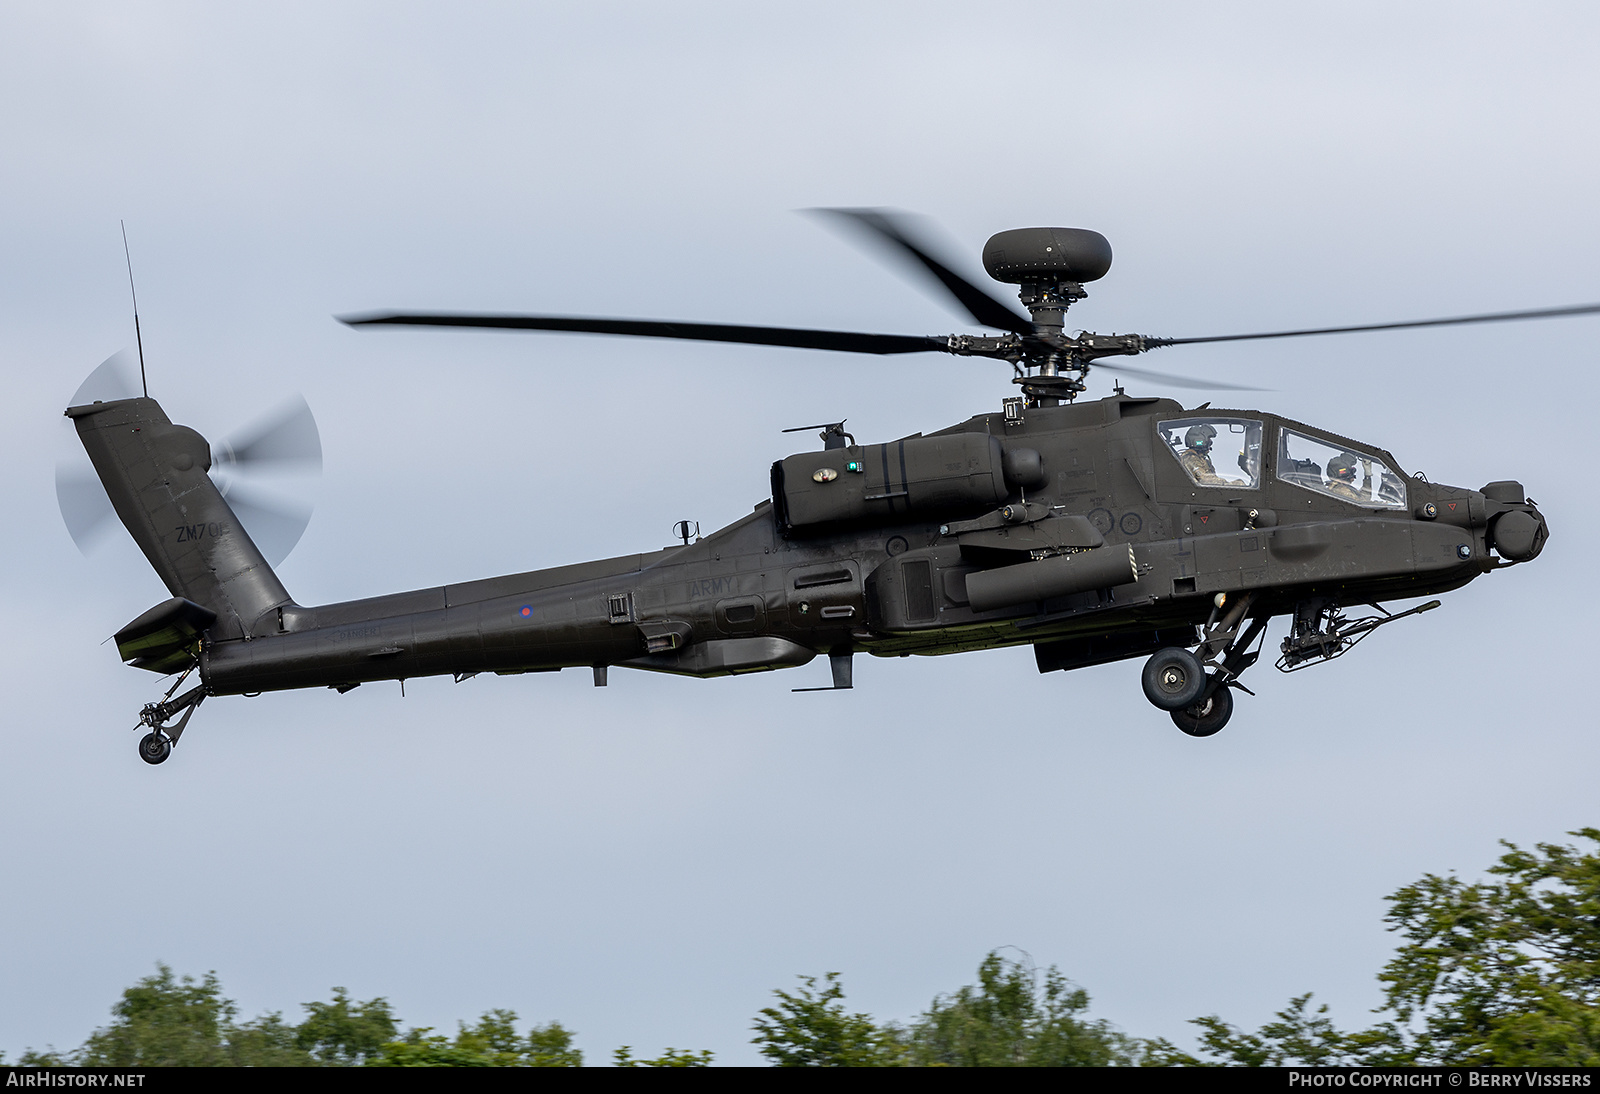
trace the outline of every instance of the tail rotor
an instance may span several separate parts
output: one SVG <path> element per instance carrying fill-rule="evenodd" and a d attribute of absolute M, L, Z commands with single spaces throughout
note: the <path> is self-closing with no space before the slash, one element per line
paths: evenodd
<path fill-rule="evenodd" d="M 308 526 L 312 513 L 311 505 L 284 494 L 303 493 L 320 473 L 322 464 L 320 437 L 313 414 L 303 397 L 297 395 L 278 409 L 213 446 L 211 475 L 232 509 L 270 564 L 276 566 L 292 551 Z"/>
<path fill-rule="evenodd" d="M 322 451 L 316 420 L 304 398 L 298 395 L 212 446 L 210 474 L 235 514 L 270 565 L 277 566 L 299 542 L 312 516 L 313 506 L 305 500 L 321 471 Z M 94 469 L 80 448 L 74 457 L 58 462 L 55 474 L 58 505 L 67 531 L 85 556 L 103 545 L 115 525 L 113 507 Z M 133 398 L 141 394 L 134 355 L 122 350 L 98 366 L 77 389 L 68 405 L 75 406 Z"/>

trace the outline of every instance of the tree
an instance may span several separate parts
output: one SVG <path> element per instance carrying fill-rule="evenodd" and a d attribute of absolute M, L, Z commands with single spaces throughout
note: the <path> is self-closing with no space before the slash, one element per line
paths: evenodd
<path fill-rule="evenodd" d="M 1160 1041 L 1152 1063 L 1350 1063 L 1376 1065 L 1600 1066 L 1600 829 L 1586 828 L 1570 833 L 1590 847 L 1539 844 L 1530 852 L 1509 843 L 1487 880 L 1471 883 L 1430 874 L 1390 895 L 1387 922 L 1404 940 L 1379 976 L 1386 999 L 1379 1011 L 1390 1019 L 1358 1033 L 1340 1033 L 1321 1015 L 1306 1017 L 1306 995 L 1255 1034 L 1242 1033 L 1215 1016 L 1197 1019 L 1207 1060 L 1191 1057 Z"/>
<path fill-rule="evenodd" d="M 319 1062 L 327 1065 L 349 1066 L 362 1064 L 379 1053 L 383 1045 L 396 1039 L 398 1032 L 396 1020 L 386 999 L 381 997 L 362 1003 L 352 1001 L 344 987 L 334 987 L 332 1002 L 313 1002 L 302 1004 L 308 1015 L 296 1031 L 296 1045 Z"/>
<path fill-rule="evenodd" d="M 1201 1043 L 1205 1058 L 1186 1053 L 1162 1038 L 1149 1042 L 1143 1063 L 1147 1066 L 1350 1066 L 1366 1062 L 1352 1036 L 1338 1031 L 1327 1017 L 1325 1004 L 1312 1013 L 1307 1012 L 1311 993 L 1295 998 L 1256 1034 L 1239 1031 L 1214 1015 L 1192 1021 L 1202 1029 Z"/>
<path fill-rule="evenodd" d="M 223 996 L 214 972 L 197 981 L 187 976 L 178 979 L 164 963 L 154 976 L 147 976 L 126 990 L 112 1011 L 114 1020 L 108 1027 L 94 1032 L 82 1047 L 61 1061 L 83 1066 L 139 1067 L 160 1066 L 295 1066 L 313 1062 L 295 1043 L 295 1029 L 283 1023 L 280 1015 L 272 1012 L 244 1025 L 236 1024 L 237 1007 Z"/>
<path fill-rule="evenodd" d="M 1143 1051 L 1143 1043 L 1118 1032 L 1106 1022 L 1080 1017 L 1089 1007 L 1088 993 L 1072 984 L 1053 966 L 1041 973 L 1024 953 L 1022 961 L 1007 959 L 992 950 L 979 965 L 977 986 L 965 986 L 952 995 L 936 997 L 930 1008 L 903 1033 L 912 1063 L 922 1065 L 970 1066 L 1106 1066 L 1136 1063 Z"/>
<path fill-rule="evenodd" d="M 1568 833 L 1591 844 L 1587 851 L 1574 846 L 1538 844 L 1532 852 L 1510 845 L 1489 873 L 1503 879 L 1467 884 L 1456 878 L 1430 875 L 1390 896 L 1389 924 L 1407 940 L 1379 977 L 1385 984 L 1385 1008 L 1396 1017 L 1395 1047 L 1419 1063 L 1600 1066 L 1600 829 L 1587 828 Z"/>
<path fill-rule="evenodd" d="M 145 977 L 124 992 L 121 1000 L 111 1008 L 114 1019 L 109 1027 L 93 1032 L 81 1050 L 82 1062 L 89 1066 L 214 1066 L 227 1061 L 222 1032 L 236 1013 L 232 1002 L 223 998 L 215 973 L 209 973 L 198 983 L 186 975 L 178 981 L 169 967 L 161 963 L 156 975 Z"/>
<path fill-rule="evenodd" d="M 693 1051 L 667 1048 L 662 1056 L 657 1058 L 633 1058 L 630 1046 L 621 1046 L 613 1052 L 614 1065 L 620 1067 L 710 1067 L 714 1055 L 709 1050 Z"/>
<path fill-rule="evenodd" d="M 793 993 L 775 989 L 781 1005 L 762 1009 L 753 1027 L 758 1035 L 751 1042 L 761 1045 L 760 1052 L 776 1065 L 798 1067 L 849 1066 L 891 1066 L 902 1062 L 905 1054 L 892 1029 L 880 1029 L 867 1014 L 847 1014 L 843 1004 L 843 990 L 836 972 L 825 973 L 823 986 L 819 991 L 816 977 L 800 976 L 802 986 Z"/>
<path fill-rule="evenodd" d="M 474 1026 L 460 1024 L 454 1041 L 425 1027 L 410 1030 L 403 1039 L 383 1044 L 367 1062 L 369 1066 L 408 1067 L 576 1067 L 582 1064 L 581 1052 L 571 1046 L 573 1034 L 554 1022 L 534 1027 L 525 1035 L 518 1035 L 515 1029 L 517 1017 L 514 1011 L 498 1009 L 486 1012 Z"/>
<path fill-rule="evenodd" d="M 344 988 L 335 988 L 333 1002 L 303 1004 L 308 1016 L 299 1027 L 286 1023 L 277 1011 L 240 1023 L 236 1004 L 224 996 L 215 973 L 208 973 L 198 981 L 189 976 L 177 977 L 167 965 L 159 964 L 155 975 L 145 977 L 126 990 L 112 1009 L 113 1022 L 94 1032 L 80 1048 L 69 1052 L 27 1050 L 17 1063 L 21 1066 L 110 1066 L 114 1067 L 350 1065 L 364 1061 L 395 1036 L 395 1022 L 386 1000 L 379 998 L 364 1002 L 352 1001 Z"/>
<path fill-rule="evenodd" d="M 782 1005 L 762 1010 L 754 1026 L 762 1053 L 779 1066 L 1102 1066 L 1138 1062 L 1145 1044 L 1118 1032 L 1106 1022 L 1084 1018 L 1090 998 L 1053 967 L 1041 973 L 1024 954 L 1022 962 L 1005 958 L 996 951 L 987 955 L 978 968 L 978 984 L 935 998 L 929 1009 L 907 1027 L 876 1024 L 870 1016 L 846 1011 L 838 973 L 827 973 L 820 988 L 816 977 L 801 977 L 802 987 L 795 992 L 776 991 Z"/>

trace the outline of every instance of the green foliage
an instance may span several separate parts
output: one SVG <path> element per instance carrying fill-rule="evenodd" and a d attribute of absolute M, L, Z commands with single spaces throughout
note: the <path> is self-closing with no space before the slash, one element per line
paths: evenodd
<path fill-rule="evenodd" d="M 524 1036 L 515 1031 L 516 1013 L 498 1008 L 485 1013 L 474 1026 L 461 1024 L 453 1041 L 427 1027 L 410 1030 L 403 1039 L 383 1044 L 367 1062 L 369 1066 L 408 1067 L 576 1067 L 582 1064 L 582 1053 L 572 1047 L 572 1034 L 556 1022 L 534 1027 Z"/>
<path fill-rule="evenodd" d="M 146 977 L 124 991 L 122 999 L 112 1008 L 113 1023 L 93 1033 L 76 1052 L 64 1055 L 28 1053 L 29 1064 L 50 1059 L 81 1066 L 297 1066 L 313 1062 L 295 1043 L 295 1029 L 284 1024 L 279 1014 L 271 1013 L 244 1024 L 236 1023 L 237 1007 L 223 996 L 214 972 L 197 981 L 187 976 L 176 978 L 169 967 L 159 964 L 156 975 Z"/>
<path fill-rule="evenodd" d="M 775 991 L 779 1003 L 759 1011 L 752 1040 L 767 1059 L 780 1066 L 1216 1066 L 1390 1066 L 1411 1065 L 1600 1066 L 1600 828 L 1573 831 L 1581 846 L 1539 844 L 1527 851 L 1510 844 L 1482 882 L 1428 875 L 1390 895 L 1386 923 L 1403 940 L 1382 973 L 1385 1020 L 1363 1031 L 1341 1032 L 1308 994 L 1294 999 L 1256 1032 L 1241 1031 L 1214 1015 L 1197 1019 L 1201 1045 L 1191 1054 L 1164 1040 L 1142 1042 L 1087 1016 L 1089 996 L 1058 972 L 989 952 L 978 968 L 978 983 L 935 998 L 928 1010 L 903 1029 L 846 1009 L 838 973 L 803 978 L 795 992 Z M 157 971 L 124 991 L 108 1024 L 73 1052 L 27 1050 L 14 1066 L 286 1066 L 533 1067 L 582 1065 L 571 1033 L 555 1022 L 517 1033 L 515 1012 L 491 1009 L 451 1038 L 420 1027 L 402 1036 L 387 999 L 352 1000 L 345 988 L 334 988 L 332 1001 L 303 1004 L 307 1018 L 296 1027 L 274 1012 L 243 1023 L 212 972 L 198 981 L 158 964 Z M 669 1048 L 658 1058 L 635 1058 L 625 1045 L 613 1054 L 618 1067 L 709 1067 L 713 1054 Z"/>
<path fill-rule="evenodd" d="M 573 1034 L 554 1021 L 542 1026 L 531 1027 L 525 1038 L 527 1066 L 552 1067 L 582 1067 L 582 1053 L 572 1046 Z"/>
<path fill-rule="evenodd" d="M 978 966 L 978 985 L 962 987 L 954 995 L 937 997 L 929 1009 L 902 1034 L 912 1063 L 919 1065 L 972 1066 L 1109 1066 L 1136 1063 L 1142 1055 L 1143 1043 L 1115 1031 L 1107 1022 L 1081 1017 L 1089 1005 L 1088 993 L 1072 985 L 1054 966 L 1041 973 L 1028 960 L 1012 961 L 993 951 Z"/>
<path fill-rule="evenodd" d="M 332 1002 L 313 1002 L 302 1004 L 308 1015 L 296 1031 L 296 1046 L 320 1063 L 335 1066 L 359 1065 L 377 1055 L 384 1044 L 395 1040 L 398 1034 L 397 1023 L 387 1000 L 381 997 L 362 1003 L 351 1001 L 344 987 L 334 987 Z"/>
<path fill-rule="evenodd" d="M 622 1046 L 613 1052 L 614 1065 L 620 1067 L 710 1067 L 714 1055 L 708 1050 L 697 1052 L 667 1048 L 662 1056 L 654 1059 L 632 1057 L 630 1046 Z"/>
<path fill-rule="evenodd" d="M 1162 1038 L 1150 1042 L 1143 1063 L 1147 1066 L 1347 1066 L 1364 1062 L 1348 1034 L 1340 1033 L 1326 1016 L 1326 1005 L 1308 1014 L 1311 994 L 1294 999 L 1256 1034 L 1236 1030 L 1215 1015 L 1193 1020 L 1201 1029 L 1201 1043 L 1206 1059 L 1182 1052 Z"/>
<path fill-rule="evenodd" d="M 234 1006 L 222 997 L 215 973 L 208 973 L 200 984 L 187 976 L 178 981 L 168 966 L 158 964 L 158 972 L 124 991 L 122 999 L 112 1008 L 113 1024 L 92 1034 L 79 1053 L 86 1066 L 215 1066 L 227 1059 L 221 1031 L 232 1021 Z"/>
<path fill-rule="evenodd" d="M 1511 844 L 1489 873 L 1500 879 L 1472 884 L 1431 875 L 1392 894 L 1388 923 L 1407 940 L 1379 977 L 1386 984 L 1386 1007 L 1409 1035 L 1395 1034 L 1396 1049 L 1418 1062 L 1449 1065 L 1600 1066 L 1600 829 L 1586 828 L 1570 833 L 1591 845 L 1588 849 L 1544 843 L 1527 852 Z"/>
<path fill-rule="evenodd" d="M 455 1044 L 446 1036 L 432 1033 L 432 1027 L 422 1027 L 409 1030 L 403 1040 L 384 1044 L 377 1055 L 367 1061 L 367 1066 L 376 1067 L 489 1067 L 498 1066 L 489 1055 Z"/>
<path fill-rule="evenodd" d="M 281 1014 L 272 1012 L 245 1024 L 228 1026 L 224 1031 L 229 1065 L 247 1067 L 306 1066 L 314 1062 L 297 1044 L 297 1028 L 283 1022 Z"/>
<path fill-rule="evenodd" d="M 167 965 L 158 965 L 157 972 L 125 990 L 108 1027 L 94 1032 L 82 1047 L 69 1053 L 26 1051 L 15 1066 L 38 1067 L 81 1066 L 137 1067 L 206 1066 L 384 1066 L 581 1067 L 582 1054 L 572 1046 L 573 1034 L 554 1022 L 517 1034 L 515 1012 L 492 1009 L 471 1026 L 462 1023 L 454 1039 L 416 1028 L 397 1040 L 398 1024 L 388 1001 L 381 997 L 363 1002 L 352 999 L 345 988 L 334 987 L 332 1001 L 305 1003 L 306 1019 L 298 1026 L 288 1025 L 276 1011 L 240 1024 L 235 1003 L 224 997 L 214 972 L 197 981 L 187 976 L 178 979 Z M 705 1066 L 711 1053 L 678 1053 L 670 1049 L 660 1061 L 640 1061 L 647 1066 Z"/>
<path fill-rule="evenodd" d="M 905 1053 L 893 1029 L 880 1029 L 867 1014 L 847 1014 L 843 1004 L 843 992 L 838 973 L 826 973 L 824 986 L 819 990 L 816 977 L 799 977 L 803 985 L 794 993 L 776 990 L 781 1005 L 762 1009 L 753 1027 L 757 1033 L 752 1042 L 761 1045 L 760 1052 L 776 1065 L 796 1067 L 848 1066 L 892 1066 L 903 1062 Z"/>
<path fill-rule="evenodd" d="M 846 1011 L 838 973 L 827 973 L 821 987 L 815 977 L 801 977 L 802 987 L 795 992 L 776 991 L 781 1005 L 762 1010 L 755 1024 L 760 1051 L 779 1066 L 1103 1066 L 1136 1063 L 1143 1057 L 1144 1043 L 1115 1031 L 1108 1023 L 1085 1018 L 1090 998 L 1053 967 L 1041 973 L 1030 962 L 1009 960 L 992 951 L 978 967 L 978 984 L 935 999 L 929 1009 L 907 1028 L 877 1025 L 870 1016 Z"/>
<path fill-rule="evenodd" d="M 1206 1060 L 1181 1053 L 1165 1042 L 1155 1043 L 1150 1062 L 1176 1064 L 1218 1063 L 1242 1065 L 1299 1064 L 1565 1066 L 1600 1066 L 1600 829 L 1586 828 L 1571 833 L 1591 847 L 1540 844 L 1528 852 L 1509 843 L 1485 882 L 1467 883 L 1454 876 L 1428 875 L 1390 895 L 1387 922 L 1404 940 L 1378 978 L 1385 985 L 1384 1022 L 1356 1033 L 1340 1033 L 1324 1016 L 1326 1007 L 1307 1015 L 1308 996 L 1300 997 L 1256 1034 L 1243 1033 L 1214 1016 L 1196 1020 Z"/>
<path fill-rule="evenodd" d="M 30 1049 L 26 1050 L 15 1064 L 8 1066 L 25 1067 L 61 1067 L 72 1066 L 73 1061 L 71 1057 L 58 1053 L 53 1048 L 40 1052 Z M 0 1064 L 4 1063 L 3 1054 L 0 1054 Z"/>

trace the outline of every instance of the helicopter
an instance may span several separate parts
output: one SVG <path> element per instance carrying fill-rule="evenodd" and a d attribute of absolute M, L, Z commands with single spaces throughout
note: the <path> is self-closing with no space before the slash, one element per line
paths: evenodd
<path fill-rule="evenodd" d="M 1229 723 L 1243 676 L 1263 655 L 1269 621 L 1289 617 L 1275 667 L 1289 673 L 1339 658 L 1380 627 L 1439 607 L 1437 599 L 1397 612 L 1384 604 L 1446 594 L 1489 572 L 1535 560 L 1550 535 L 1546 520 L 1519 482 L 1503 479 L 1473 490 L 1408 475 L 1388 450 L 1272 413 L 1125 394 L 1082 400 L 1093 362 L 1183 345 L 1600 314 L 1600 304 L 1365 325 L 1184 338 L 1065 332 L 1065 314 L 1112 265 L 1110 242 L 1090 229 L 1045 227 L 1000 231 L 981 251 L 987 274 L 1015 287 L 1026 314 L 959 274 L 894 213 L 825 210 L 929 275 L 988 333 L 921 336 L 579 316 L 388 312 L 338 317 L 352 328 L 411 326 L 506 329 L 679 339 L 876 354 L 937 352 L 1009 363 L 1016 391 L 996 409 L 930 433 L 863 445 L 838 421 L 784 431 L 817 430 L 821 446 L 774 462 L 769 494 L 746 516 L 708 535 L 682 520 L 671 548 L 341 603 L 302 607 L 290 595 L 213 473 L 215 464 L 287 452 L 268 435 L 215 451 L 197 431 L 173 423 L 149 394 L 76 402 L 66 410 L 111 505 L 172 594 L 114 634 L 122 661 L 177 680 L 139 715 L 141 759 L 164 763 L 204 698 L 314 687 L 346 693 L 368 682 L 589 669 L 602 687 L 612 666 L 705 678 L 800 667 L 826 654 L 832 683 L 795 692 L 852 690 L 855 654 L 895 657 L 1031 646 L 1041 674 L 1143 657 L 1142 693 L 1186 735 L 1208 738 Z M 1188 387 L 1234 388 L 1119 364 L 1118 372 Z"/>

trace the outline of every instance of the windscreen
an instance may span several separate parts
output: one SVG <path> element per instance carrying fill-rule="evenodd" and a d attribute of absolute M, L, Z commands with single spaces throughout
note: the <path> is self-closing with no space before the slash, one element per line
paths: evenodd
<path fill-rule="evenodd" d="M 1174 457 L 1196 485 L 1242 489 L 1258 489 L 1261 463 L 1262 422 L 1249 419 L 1206 416 L 1158 422 L 1158 431 Z"/>
<path fill-rule="evenodd" d="M 1403 478 L 1374 456 L 1344 447 L 1338 444 L 1284 428 L 1281 435 L 1276 475 L 1279 479 L 1330 497 L 1371 508 L 1402 509 L 1406 508 L 1406 488 Z"/>

